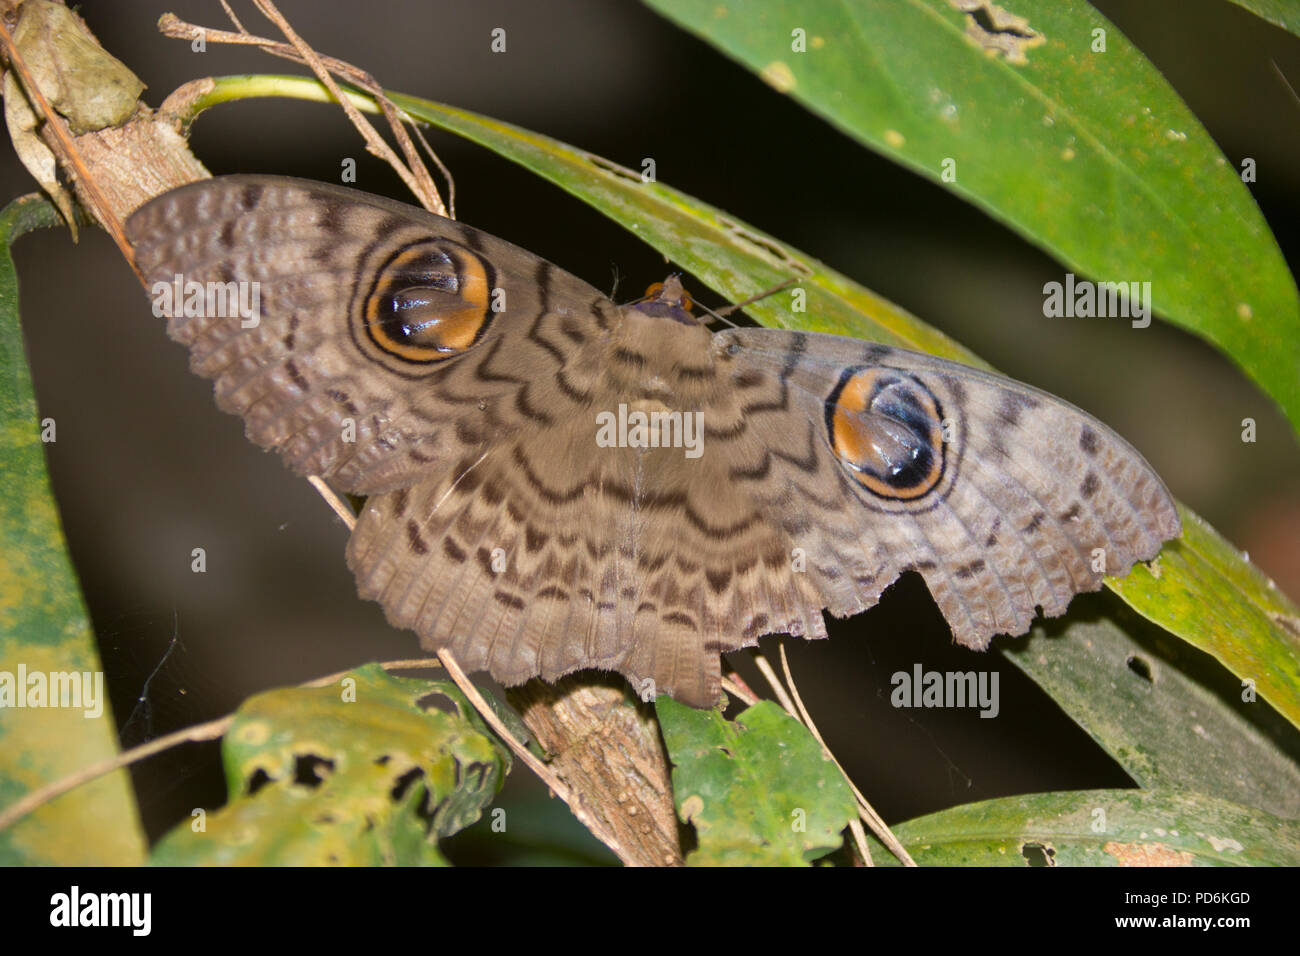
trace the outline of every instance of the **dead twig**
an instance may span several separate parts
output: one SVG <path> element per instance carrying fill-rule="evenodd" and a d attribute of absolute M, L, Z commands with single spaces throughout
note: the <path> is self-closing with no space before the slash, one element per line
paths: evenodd
<path fill-rule="evenodd" d="M 121 222 L 84 162 L 74 142 L 74 137 L 63 118 L 53 109 L 35 81 L 2 17 L 0 17 L 0 50 L 18 77 L 29 102 L 44 126 L 47 144 L 57 157 L 60 166 L 77 177 L 86 201 L 90 206 L 93 214 L 109 233 L 127 261 L 135 269 L 131 247 L 125 236 Z"/>
<path fill-rule="evenodd" d="M 365 141 L 367 151 L 388 163 L 425 208 L 439 215 L 454 217 L 454 179 L 410 118 L 392 103 L 372 75 L 344 61 L 317 53 L 297 34 L 270 0 L 253 0 L 258 7 L 288 38 L 288 43 L 250 34 L 227 7 L 228 13 L 239 32 L 212 29 L 185 22 L 169 12 L 159 19 L 159 29 L 164 35 L 174 38 L 226 44 L 255 46 L 272 55 L 308 66 L 339 104 Z M 335 74 L 374 97 L 405 157 L 403 161 L 348 99 L 333 78 Z M 410 124 L 425 151 L 448 183 L 448 201 L 445 205 L 404 125 Z"/>

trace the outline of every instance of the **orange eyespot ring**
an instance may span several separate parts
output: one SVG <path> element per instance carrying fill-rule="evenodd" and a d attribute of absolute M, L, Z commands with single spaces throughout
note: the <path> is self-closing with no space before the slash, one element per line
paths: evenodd
<path fill-rule="evenodd" d="M 379 271 L 361 315 L 366 336 L 383 353 L 406 362 L 424 363 L 441 361 L 465 352 L 482 337 L 493 317 L 489 304 L 493 282 L 490 268 L 480 257 L 451 243 L 421 241 L 397 251 Z"/>
<path fill-rule="evenodd" d="M 892 368 L 847 368 L 825 404 L 826 426 L 832 449 L 859 484 L 877 497 L 898 501 L 914 501 L 928 495 L 939 484 L 945 469 L 945 444 L 942 438 L 943 413 L 936 395 L 912 375 Z"/>

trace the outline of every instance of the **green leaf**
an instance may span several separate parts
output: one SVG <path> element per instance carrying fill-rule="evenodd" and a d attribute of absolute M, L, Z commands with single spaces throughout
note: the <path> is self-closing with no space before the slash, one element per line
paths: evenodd
<path fill-rule="evenodd" d="M 494 739 L 453 684 L 389 676 L 378 664 L 369 664 L 324 687 L 278 689 L 254 696 L 242 705 L 222 744 L 229 799 L 222 809 L 206 815 L 201 829 L 196 821 L 181 822 L 156 848 L 151 862 L 158 865 L 437 865 L 445 863 L 435 841 L 475 822 L 500 787 L 511 763 L 508 752 Z M 448 707 L 447 711 L 433 709 L 434 702 Z"/>
<path fill-rule="evenodd" d="M 1229 0 L 1233 3 L 1253 13 L 1257 16 L 1293 34 L 1300 36 L 1300 4 L 1295 0 Z"/>
<path fill-rule="evenodd" d="M 1216 658 L 1235 674 L 1251 682 L 1260 695 L 1275 705 L 1294 724 L 1300 727 L 1300 611 L 1267 578 L 1200 517 L 1182 507 L 1183 533 L 1176 546 L 1168 547 L 1154 563 L 1136 566 L 1128 577 L 1109 581 L 1111 588 L 1140 613 Z"/>
<path fill-rule="evenodd" d="M 771 701 L 761 701 L 728 722 L 717 710 L 697 710 L 660 696 L 655 707 L 671 762 L 674 798 L 679 818 L 695 827 L 699 845 L 686 859 L 689 865 L 803 865 L 841 846 L 841 831 L 856 814 L 855 800 L 842 774 L 805 727 Z"/>
<path fill-rule="evenodd" d="M 1122 608 L 1104 594 L 1077 597 L 1068 617 L 1038 623 L 1025 638 L 997 638 L 996 644 L 1008 661 L 1033 678 L 1143 788 L 1192 791 L 1293 818 L 1300 817 L 1300 733 L 1260 700 L 1243 700 L 1239 682 L 1207 656 Z"/>
<path fill-rule="evenodd" d="M 808 255 L 703 202 L 659 182 L 644 183 L 640 174 L 597 156 L 540 135 L 466 111 L 393 93 L 393 102 L 414 116 L 456 133 L 536 172 L 631 230 L 637 236 L 734 301 L 747 300 L 795 276 L 806 296 L 806 311 L 792 311 L 793 288 L 746 307 L 746 312 L 768 325 L 848 335 L 942 355 L 986 368 L 986 364 L 947 336 Z"/>
<path fill-rule="evenodd" d="M 649 5 L 713 44 L 861 142 L 972 202 L 1082 275 L 1106 282 L 1149 281 L 1155 309 L 1162 317 L 1209 340 L 1237 362 L 1285 411 L 1300 430 L 1300 299 L 1284 258 L 1238 171 L 1155 67 L 1108 21 L 1084 0 L 1018 0 L 1003 6 L 1026 21 L 1019 31 L 1037 33 L 1042 41 L 1013 60 L 971 37 L 978 19 L 947 0 L 778 0 L 755 7 L 736 0 L 647 0 Z M 792 51 L 794 29 L 805 31 L 806 53 Z M 1106 52 L 1092 52 L 1095 30 L 1105 31 Z M 944 161 L 955 161 L 955 180 L 943 182 Z"/>
<path fill-rule="evenodd" d="M 46 470 L 40 424 L 19 321 L 18 281 L 8 247 L 28 229 L 60 223 L 58 215 L 45 199 L 26 198 L 14 201 L 0 213 L 0 485 L 5 491 L 0 508 L 0 698 L 7 692 L 23 694 L 28 688 L 16 685 L 19 673 L 89 675 L 98 706 L 17 707 L 10 698 L 0 710 L 0 806 L 8 806 L 31 791 L 117 754 L 117 733 L 104 686 L 104 675 L 64 538 Z M 53 800 L 0 833 L 0 865 L 133 865 L 144 859 L 144 841 L 127 772 L 118 770 Z"/>
<path fill-rule="evenodd" d="M 1021 796 L 972 803 L 909 821 L 891 828 L 921 866 L 1131 865 L 1136 866 L 1300 866 L 1300 822 L 1283 819 L 1248 807 L 1194 793 L 1165 790 L 1094 790 Z M 886 865 L 897 864 L 882 848 L 872 855 Z"/>

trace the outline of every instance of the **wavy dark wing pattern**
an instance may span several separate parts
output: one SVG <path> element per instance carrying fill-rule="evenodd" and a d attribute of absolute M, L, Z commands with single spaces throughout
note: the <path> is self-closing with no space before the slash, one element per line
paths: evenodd
<path fill-rule="evenodd" d="M 737 395 L 714 360 L 712 336 L 700 325 L 672 328 L 628 310 L 616 333 L 576 345 L 568 359 L 600 371 L 583 390 L 548 390 L 545 418 L 487 450 L 480 459 L 410 490 L 370 501 L 348 550 L 363 595 L 381 601 L 395 624 L 415 629 L 436 646 L 449 646 L 466 666 L 486 669 L 508 684 L 539 674 L 547 680 L 586 666 L 619 670 L 643 693 L 666 693 L 699 707 L 717 700 L 721 654 L 774 631 L 824 637 L 820 596 L 792 559 L 790 538 L 763 514 L 755 500 L 734 488 L 732 455 L 715 437 L 745 430 Z M 699 417 L 698 456 L 665 442 L 661 447 L 608 446 L 598 442 L 598 415 L 614 415 L 619 406 L 675 410 Z M 532 382 L 549 389 L 567 366 L 558 354 L 532 368 Z"/>
<path fill-rule="evenodd" d="M 191 370 L 214 381 L 219 407 L 245 417 L 249 439 L 281 453 L 293 471 L 323 476 L 344 491 L 367 494 L 391 490 L 480 453 L 497 435 L 527 426 L 532 393 L 527 370 L 549 356 L 568 328 L 582 332 L 613 320 L 617 308 L 596 290 L 544 260 L 485 233 L 409 206 L 341 187 L 280 177 L 230 176 L 180 187 L 142 206 L 126 223 L 138 267 L 151 290 L 195 282 L 205 289 L 256 289 L 260 313 L 254 326 L 230 309 L 186 309 L 168 319 L 168 333 L 191 350 Z"/>
<path fill-rule="evenodd" d="M 380 601 L 392 623 L 417 630 L 428 648 L 451 647 L 468 669 L 486 668 L 508 684 L 593 666 L 620 670 L 641 687 L 701 705 L 717 699 L 720 651 L 735 645 L 733 606 L 716 598 L 724 586 L 765 587 L 757 562 L 789 568 L 784 540 L 765 527 L 744 499 L 726 494 L 726 468 L 712 455 L 685 467 L 682 450 L 598 446 L 595 417 L 630 401 L 674 399 L 678 358 L 708 356 L 710 336 L 701 326 L 677 327 L 676 347 L 661 350 L 651 330 L 634 342 L 625 335 L 624 313 L 592 288 L 534 255 L 463 225 L 360 192 L 303 181 L 240 175 L 193 184 L 159 197 L 131 216 L 127 230 L 147 285 L 257 286 L 261 311 L 255 325 L 228 310 L 179 310 L 167 320 L 170 335 L 190 348 L 192 369 L 215 381 L 218 405 L 244 417 L 251 440 L 280 452 L 295 472 L 321 475 L 343 490 L 371 495 L 347 552 L 362 595 Z M 824 634 L 811 594 L 798 582 L 761 601 L 775 610 L 771 625 Z M 763 616 L 749 623 L 750 640 L 770 622 Z"/>
<path fill-rule="evenodd" d="M 755 329 L 711 333 L 683 309 L 675 279 L 649 301 L 623 308 L 541 258 L 459 223 L 353 190 L 276 177 L 236 176 L 184 186 L 145 205 L 127 221 L 136 261 L 174 338 L 189 347 L 194 371 L 214 381 L 219 407 L 242 416 L 251 440 L 281 453 L 295 472 L 321 475 L 342 490 L 370 496 L 347 549 L 361 595 L 382 603 L 390 622 L 416 631 L 427 649 L 450 648 L 468 670 L 486 669 L 507 685 L 593 667 L 620 671 L 644 694 L 667 693 L 696 706 L 712 704 L 719 694 L 721 655 L 770 632 L 825 637 L 823 609 L 844 616 L 868 607 L 906 569 L 922 573 L 960 643 L 983 648 L 994 633 L 1023 633 L 1036 613 L 1061 614 L 1072 595 L 1153 556 L 1180 528 L 1168 492 L 1137 452 L 1099 422 L 1051 395 L 940 359 L 833 336 Z"/>
<path fill-rule="evenodd" d="M 745 417 L 769 454 L 752 479 L 738 473 L 735 478 L 780 521 L 796 546 L 806 550 L 827 608 L 841 617 L 874 604 L 882 590 L 906 570 L 920 571 L 960 643 L 980 650 L 993 634 L 1024 634 L 1039 607 L 1047 616 L 1061 615 L 1074 593 L 1099 589 L 1105 576 L 1124 576 L 1135 562 L 1154 558 L 1163 543 L 1181 532 L 1177 511 L 1164 484 L 1137 451 L 1105 425 L 1059 398 L 1008 379 L 934 357 L 836 336 L 743 328 L 718 334 L 723 343 L 740 351 L 738 364 L 769 396 Z"/>

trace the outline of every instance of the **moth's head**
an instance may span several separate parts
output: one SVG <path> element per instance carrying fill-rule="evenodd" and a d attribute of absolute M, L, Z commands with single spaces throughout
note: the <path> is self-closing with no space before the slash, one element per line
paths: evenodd
<path fill-rule="evenodd" d="M 652 317 L 668 318 L 686 325 L 695 326 L 703 324 L 701 319 L 692 314 L 693 302 L 689 294 L 684 290 L 679 274 L 672 274 L 663 281 L 655 283 L 649 286 L 644 297 L 627 307 Z"/>

